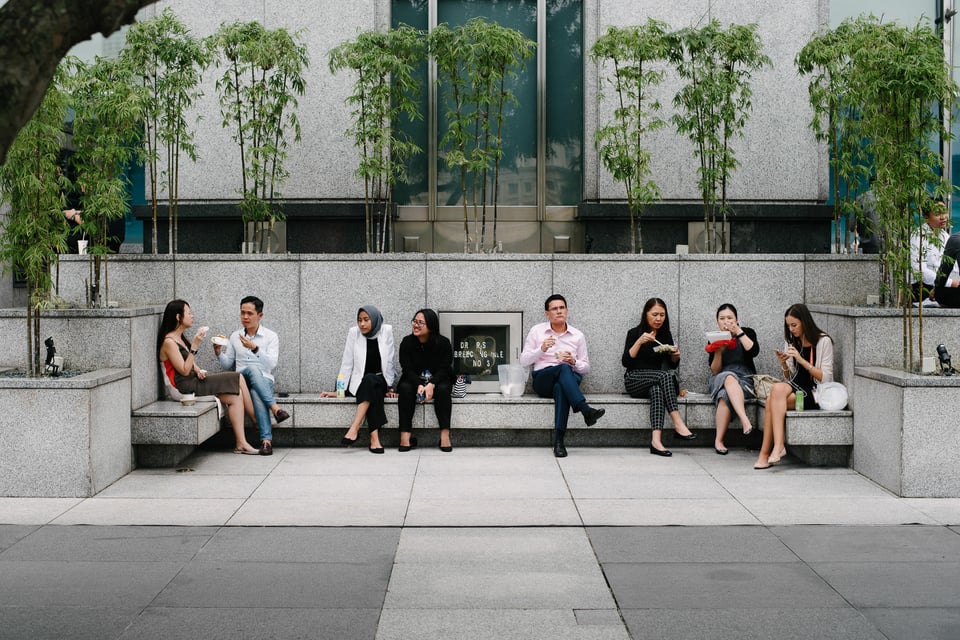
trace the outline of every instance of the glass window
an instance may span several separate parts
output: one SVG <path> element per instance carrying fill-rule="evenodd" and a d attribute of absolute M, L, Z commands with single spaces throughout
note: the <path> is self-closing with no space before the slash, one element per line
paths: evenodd
<path fill-rule="evenodd" d="M 506 107 L 503 126 L 504 154 L 500 164 L 499 185 L 499 203 L 505 205 L 537 205 L 538 157 L 541 152 L 548 184 L 544 194 L 545 205 L 576 205 L 582 196 L 583 102 L 582 55 L 582 0 L 547 0 L 545 16 L 546 40 L 543 52 L 546 70 L 541 82 L 545 88 L 545 122 L 538 126 L 538 62 L 535 57 L 528 60 L 524 71 L 509 82 L 518 103 Z M 446 95 L 443 85 L 438 88 L 436 105 L 430 105 L 427 90 L 428 68 L 424 64 L 421 70 L 425 89 L 421 97 L 422 121 L 400 123 L 401 128 L 415 139 L 425 151 L 408 164 L 409 183 L 395 188 L 395 201 L 401 205 L 425 205 L 429 203 L 429 171 L 432 163 L 437 173 L 437 206 L 453 206 L 461 203 L 460 172 L 449 170 L 440 150 L 435 158 L 428 158 L 429 141 L 428 108 L 438 109 L 438 141 L 446 131 L 443 115 L 446 109 Z M 477 15 L 517 30 L 533 41 L 537 41 L 538 9 L 536 0 L 431 0 L 436 3 L 437 22 L 457 27 Z M 425 31 L 428 27 L 429 0 L 393 0 L 392 26 L 406 24 Z M 546 138 L 538 148 L 538 135 L 541 130 Z"/>

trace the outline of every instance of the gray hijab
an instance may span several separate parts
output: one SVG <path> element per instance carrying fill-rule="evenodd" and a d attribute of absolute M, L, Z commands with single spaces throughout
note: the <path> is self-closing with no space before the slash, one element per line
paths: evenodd
<path fill-rule="evenodd" d="M 368 334 L 363 334 L 368 340 L 377 338 L 379 332 L 383 323 L 383 318 L 381 313 L 375 306 L 369 305 L 363 305 L 358 311 L 357 316 L 361 311 L 365 311 L 369 316 L 371 320 L 371 328 Z"/>

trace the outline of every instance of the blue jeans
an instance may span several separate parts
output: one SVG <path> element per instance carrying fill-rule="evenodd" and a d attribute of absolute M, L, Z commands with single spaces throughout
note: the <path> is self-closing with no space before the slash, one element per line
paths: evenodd
<path fill-rule="evenodd" d="M 579 387 L 582 377 L 579 373 L 575 372 L 570 365 L 564 363 L 544 368 L 533 372 L 533 389 L 541 397 L 553 397 L 555 404 L 555 410 L 554 427 L 557 432 L 565 432 L 571 406 L 578 413 L 585 402 L 585 398 Z"/>
<path fill-rule="evenodd" d="M 271 412 L 269 408 L 275 403 L 274 392 L 274 384 L 272 380 L 264 376 L 260 369 L 249 367 L 241 372 L 247 383 L 260 433 L 260 440 L 272 440 Z"/>

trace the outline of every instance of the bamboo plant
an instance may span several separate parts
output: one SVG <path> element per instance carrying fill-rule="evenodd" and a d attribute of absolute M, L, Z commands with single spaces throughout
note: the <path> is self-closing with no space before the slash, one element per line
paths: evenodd
<path fill-rule="evenodd" d="M 9 211 L 0 238 L 0 259 L 8 268 L 23 275 L 27 286 L 26 344 L 28 375 L 35 376 L 42 372 L 41 347 L 41 313 L 54 303 L 52 269 L 57 262 L 59 254 L 66 252 L 67 224 L 63 215 L 64 193 L 69 192 L 69 185 L 59 163 L 59 156 L 64 140 L 64 125 L 67 103 L 62 87 L 63 71 L 59 68 L 37 111 L 21 130 L 9 149 L 5 163 L 0 168 L 0 201 L 9 205 Z"/>
<path fill-rule="evenodd" d="M 740 164 L 731 145 L 734 137 L 741 137 L 752 107 L 752 75 L 772 63 L 764 53 L 756 24 L 743 25 L 731 24 L 725 30 L 715 18 L 701 28 L 683 28 L 675 34 L 677 39 L 674 62 L 680 78 L 687 82 L 674 97 L 677 112 L 672 118 L 678 132 L 687 136 L 694 145 L 695 154 L 699 160 L 698 180 L 704 212 L 707 253 L 723 251 L 715 245 L 717 236 L 716 223 L 718 216 L 722 216 L 722 231 L 726 229 L 729 208 L 727 204 L 727 189 L 731 176 Z"/>
<path fill-rule="evenodd" d="M 407 181 L 406 164 L 410 157 L 422 151 L 414 141 L 400 132 L 397 121 L 402 118 L 421 119 L 417 98 L 421 88 L 415 74 L 416 69 L 426 56 L 424 33 L 405 25 L 384 32 L 367 31 L 333 49 L 329 55 L 329 68 L 333 74 L 348 69 L 357 75 L 352 94 L 347 101 L 353 108 L 354 123 L 348 131 L 362 156 L 356 174 L 364 180 L 364 192 L 367 252 L 382 253 L 393 250 L 391 225 L 394 184 Z"/>
<path fill-rule="evenodd" d="M 130 206 L 129 182 L 126 175 L 127 168 L 142 159 L 142 115 L 146 98 L 143 87 L 138 84 L 120 59 L 98 58 L 92 63 L 85 63 L 75 58 L 69 59 L 68 63 L 72 71 L 69 81 L 71 105 L 74 111 L 72 143 L 75 153 L 72 158 L 83 211 L 81 230 L 91 240 L 88 250 L 90 265 L 88 287 L 88 304 L 95 307 L 104 306 L 109 298 L 108 256 L 109 222 L 125 216 Z"/>
<path fill-rule="evenodd" d="M 128 32 L 121 59 L 146 90 L 143 118 L 145 128 L 144 139 L 152 218 L 151 242 L 154 255 L 158 253 L 158 230 L 157 215 L 161 192 L 165 193 L 168 212 L 168 253 L 177 253 L 180 162 L 184 155 L 195 163 L 197 155 L 186 113 L 203 92 L 199 88 L 202 71 L 209 65 L 210 57 L 201 40 L 193 36 L 168 6 L 159 16 L 135 24 Z"/>
<path fill-rule="evenodd" d="M 465 251 L 483 252 L 497 249 L 498 186 L 503 152 L 502 127 L 507 107 L 518 103 L 510 85 L 511 81 L 523 68 L 523 63 L 534 55 L 535 43 L 517 31 L 476 16 L 454 29 L 442 23 L 430 32 L 429 49 L 436 63 L 438 81 L 443 85 L 447 99 L 445 116 L 447 128 L 439 143 L 448 167 L 459 173 L 459 182 L 463 212 Z M 492 243 L 486 244 L 488 208 L 492 215 Z M 473 223 L 471 232 L 470 211 Z"/>
<path fill-rule="evenodd" d="M 598 38 L 591 51 L 592 60 L 611 67 L 611 75 L 602 78 L 598 99 L 606 99 L 602 88 L 609 85 L 615 103 L 611 122 L 600 127 L 596 133 L 596 141 L 601 161 L 614 179 L 625 186 L 630 217 L 630 251 L 634 254 L 643 250 L 640 216 L 644 207 L 660 197 L 659 187 L 649 176 L 651 172 L 651 152 L 644 147 L 644 136 L 663 127 L 665 123 L 659 116 L 660 102 L 650 96 L 651 88 L 659 85 L 665 74 L 663 62 L 670 58 L 672 44 L 666 23 L 649 19 L 645 25 L 620 28 L 611 26 L 605 35 Z"/>
<path fill-rule="evenodd" d="M 298 105 L 297 97 L 304 94 L 306 86 L 304 72 L 309 64 L 309 57 L 300 37 L 282 28 L 268 30 L 258 22 L 236 22 L 222 25 L 206 42 L 208 50 L 224 71 L 216 83 L 222 115 L 222 127 L 232 130 L 232 137 L 239 147 L 241 166 L 241 210 L 244 223 L 246 242 L 256 242 L 256 250 L 271 253 L 274 223 L 285 217 L 277 202 L 281 195 L 280 189 L 289 175 L 284 165 L 287 155 L 289 132 L 293 133 L 293 141 L 299 142 L 301 138 L 300 124 L 296 112 Z M 247 223 L 253 222 L 252 237 Z"/>

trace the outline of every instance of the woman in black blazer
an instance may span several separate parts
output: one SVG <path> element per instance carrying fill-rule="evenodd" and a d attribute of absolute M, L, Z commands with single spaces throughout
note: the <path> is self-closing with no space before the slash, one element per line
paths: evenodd
<path fill-rule="evenodd" d="M 416 440 L 412 436 L 412 419 L 417 404 L 432 400 L 439 427 L 440 438 L 439 447 L 444 452 L 451 452 L 450 429 L 452 409 L 451 395 L 453 380 L 453 350 L 450 341 L 439 333 L 439 318 L 433 309 L 422 309 L 416 312 L 412 324 L 412 333 L 403 339 L 399 348 L 399 357 L 402 373 L 397 387 L 398 399 L 400 442 L 399 451 L 407 451 L 416 446 Z M 427 370 L 431 373 L 429 379 L 424 375 Z"/>

